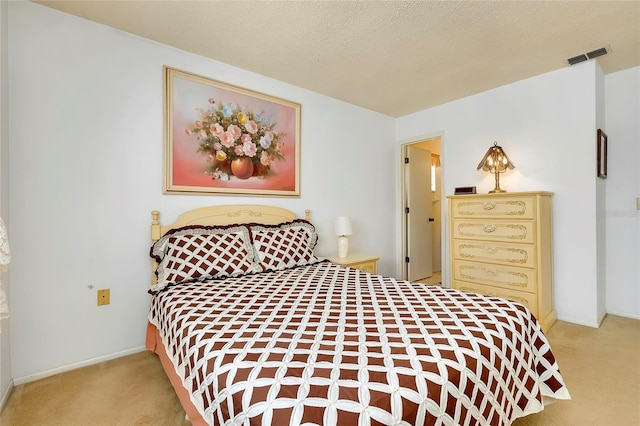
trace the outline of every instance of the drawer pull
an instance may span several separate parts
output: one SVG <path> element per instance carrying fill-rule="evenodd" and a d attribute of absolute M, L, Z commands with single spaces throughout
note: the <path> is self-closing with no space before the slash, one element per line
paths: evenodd
<path fill-rule="evenodd" d="M 495 254 L 497 252 L 497 248 L 493 247 L 485 247 L 485 251 L 490 254 Z"/>
<path fill-rule="evenodd" d="M 494 270 L 486 270 L 485 268 L 485 272 L 489 275 L 494 276 L 494 277 L 498 275 L 498 271 Z"/>
<path fill-rule="evenodd" d="M 491 210 L 495 208 L 496 207 L 496 203 L 492 201 L 487 201 L 483 203 L 483 208 L 486 210 Z"/>
<path fill-rule="evenodd" d="M 490 233 L 495 231 L 496 230 L 496 226 L 492 224 L 486 224 L 483 229 L 484 229 L 485 232 Z"/>

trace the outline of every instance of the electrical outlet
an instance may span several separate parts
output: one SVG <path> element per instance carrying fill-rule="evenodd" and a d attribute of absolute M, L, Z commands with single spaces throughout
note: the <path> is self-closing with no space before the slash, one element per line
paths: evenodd
<path fill-rule="evenodd" d="M 97 292 L 97 305 L 99 306 L 106 305 L 110 304 L 110 289 L 99 289 Z"/>

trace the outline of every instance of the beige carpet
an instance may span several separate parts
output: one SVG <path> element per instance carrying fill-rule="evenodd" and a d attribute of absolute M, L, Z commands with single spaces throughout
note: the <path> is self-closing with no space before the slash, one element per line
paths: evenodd
<path fill-rule="evenodd" d="M 440 271 L 432 273 L 432 276 L 425 278 L 417 280 L 416 281 L 421 283 L 435 285 L 441 286 L 442 284 L 442 278 L 441 273 Z"/>
<path fill-rule="evenodd" d="M 72 426 L 133 425 L 189 425 L 184 419 L 184 413 L 156 355 L 148 351 L 79 369 L 15 387 L 0 417 L 0 425 L 5 426 L 67 425 Z"/>
<path fill-rule="evenodd" d="M 548 333 L 549 340 L 572 398 L 572 401 L 559 401 L 546 407 L 544 411 L 515 421 L 513 426 L 531 426 L 535 425 L 554 426 L 578 425 L 583 426 L 640 426 L 640 321 L 608 315 L 599 329 L 560 322 L 556 323 Z"/>
<path fill-rule="evenodd" d="M 156 356 L 148 351 L 21 385 L 15 388 L 0 417 L 1 426 L 36 425 L 185 425 L 184 414 Z M 515 421 L 514 426 L 542 425 L 547 426 L 640 426 L 640 321 L 612 316 L 608 316 L 599 330 L 558 321 L 548 334 L 551 344 L 572 397 L 572 401 L 559 401 L 549 406 L 543 412 Z"/>

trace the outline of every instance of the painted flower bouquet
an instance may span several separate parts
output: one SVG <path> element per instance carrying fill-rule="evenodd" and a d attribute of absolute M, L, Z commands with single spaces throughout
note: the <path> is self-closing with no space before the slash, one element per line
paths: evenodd
<path fill-rule="evenodd" d="M 263 117 L 264 111 L 257 113 L 245 110 L 234 104 L 225 105 L 210 98 L 208 109 L 197 108 L 201 118 L 195 121 L 191 126 L 184 130 L 187 135 L 194 135 L 199 142 L 198 152 L 207 155 L 211 165 L 206 172 L 215 180 L 220 179 L 229 180 L 231 176 L 241 179 L 247 179 L 253 176 L 267 177 L 271 171 L 271 164 L 275 161 L 283 160 L 284 134 L 274 131 L 276 123 L 267 123 Z"/>

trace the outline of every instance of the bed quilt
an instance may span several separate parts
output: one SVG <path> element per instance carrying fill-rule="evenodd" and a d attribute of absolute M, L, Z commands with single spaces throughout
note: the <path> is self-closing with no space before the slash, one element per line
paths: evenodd
<path fill-rule="evenodd" d="M 565 399 L 570 398 L 546 337 L 530 311 L 516 302 L 374 275 L 326 262 L 279 271 L 170 287 L 153 296 L 149 319 L 158 329 L 169 358 L 196 408 L 209 425 L 508 425 L 519 417 L 542 410 L 546 398 Z"/>

